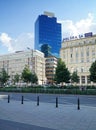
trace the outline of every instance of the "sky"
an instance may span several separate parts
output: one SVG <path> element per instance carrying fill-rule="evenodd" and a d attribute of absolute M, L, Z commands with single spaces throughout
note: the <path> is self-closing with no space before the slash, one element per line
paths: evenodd
<path fill-rule="evenodd" d="M 27 47 L 31 48 L 29 49 L 34 49 L 34 25 L 36 20 L 38 16 L 39 15 L 43 14 L 44 11 L 46 11 L 54 13 L 57 18 L 58 22 L 60 22 L 62 25 L 62 39 L 68 37 L 72 36 L 76 36 L 80 34 L 83 34 L 89 32 L 93 32 L 93 34 L 96 34 L 96 0 L 58 0 L 60 1 L 52 0 L 0 0 L 0 55 L 10 53 L 21 50 L 27 50 Z"/>

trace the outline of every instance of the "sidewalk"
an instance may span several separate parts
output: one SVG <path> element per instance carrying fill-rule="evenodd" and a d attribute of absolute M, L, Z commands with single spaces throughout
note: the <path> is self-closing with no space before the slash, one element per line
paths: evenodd
<path fill-rule="evenodd" d="M 7 100 L 0 100 L 0 119 L 17 122 L 26 124 L 38 126 L 52 129 L 61 130 L 96 130 L 96 107 L 81 106 L 81 109 L 79 110 L 77 110 L 77 106 L 75 105 L 65 105 L 59 104 L 57 109 L 55 105 L 56 104 L 50 103 L 41 103 L 41 101 L 38 107 L 37 104 L 37 103 L 32 101 L 29 102 L 25 101 L 22 105 L 20 101 L 13 101 L 11 99 L 10 103 L 7 103 Z"/>

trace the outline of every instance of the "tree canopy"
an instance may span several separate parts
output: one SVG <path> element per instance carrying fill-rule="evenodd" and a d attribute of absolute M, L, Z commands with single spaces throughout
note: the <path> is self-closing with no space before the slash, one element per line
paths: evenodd
<path fill-rule="evenodd" d="M 23 81 L 29 83 L 27 82 L 31 82 L 30 81 L 31 72 L 28 66 L 25 66 L 24 70 L 23 68 L 22 76 L 21 77 Z"/>
<path fill-rule="evenodd" d="M 67 68 L 64 62 L 60 59 L 59 59 L 57 64 L 55 76 L 55 79 L 57 83 L 64 83 L 62 82 L 68 83 L 70 79 L 70 73 Z"/>
<path fill-rule="evenodd" d="M 18 83 L 20 79 L 20 75 L 16 73 L 15 77 L 14 75 L 14 80 L 13 80 L 15 84 L 17 82 Z"/>
<path fill-rule="evenodd" d="M 77 75 L 77 71 L 74 71 L 71 76 L 71 80 L 74 84 L 74 82 L 77 83 L 79 82 L 79 76 Z"/>
<path fill-rule="evenodd" d="M 22 76 L 21 77 L 23 81 L 29 83 L 27 82 L 31 83 L 29 82 L 33 83 L 37 83 L 38 81 L 37 75 L 36 74 L 31 72 L 28 66 L 25 66 L 24 71 L 23 69 Z"/>
<path fill-rule="evenodd" d="M 32 73 L 31 83 L 32 82 L 33 83 L 37 83 L 38 82 L 38 78 L 36 74 L 34 73 Z"/>
<path fill-rule="evenodd" d="M 90 80 L 94 82 L 96 82 L 96 61 L 94 62 L 93 62 L 89 70 L 90 72 Z"/>
<path fill-rule="evenodd" d="M 4 68 L 3 68 L 1 72 L 0 73 L 0 79 L 1 85 L 5 85 L 3 84 L 6 83 L 8 80 L 10 76 L 8 74 Z"/>

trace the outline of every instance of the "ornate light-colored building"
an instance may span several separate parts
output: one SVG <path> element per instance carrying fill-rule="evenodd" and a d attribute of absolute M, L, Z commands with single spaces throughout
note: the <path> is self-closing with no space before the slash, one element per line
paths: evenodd
<path fill-rule="evenodd" d="M 31 71 L 36 73 L 38 78 L 38 84 L 42 84 L 42 82 L 46 81 L 45 72 L 45 61 L 44 54 L 41 52 L 37 50 L 30 50 L 26 51 L 20 51 L 13 53 L 4 55 L 0 55 L 0 72 L 3 67 L 6 70 L 10 76 L 10 80 L 12 80 L 13 79 L 15 74 L 17 73 L 17 74 L 21 75 L 22 72 L 26 64 L 27 65 L 28 65 Z"/>
<path fill-rule="evenodd" d="M 84 37 L 73 39 L 67 39 L 63 40 L 62 45 L 60 52 L 60 56 L 61 58 L 65 63 L 71 73 L 73 73 L 73 71 L 77 71 L 78 72 L 79 80 L 80 78 L 79 84 L 82 85 L 92 84 L 92 82 L 90 82 L 89 74 L 89 69 L 91 65 L 96 59 L 96 35 L 91 35 L 87 33 Z"/>

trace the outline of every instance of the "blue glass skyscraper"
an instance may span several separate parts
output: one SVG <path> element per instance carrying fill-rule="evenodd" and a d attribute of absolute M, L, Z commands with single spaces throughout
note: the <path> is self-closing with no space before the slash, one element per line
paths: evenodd
<path fill-rule="evenodd" d="M 41 50 L 41 46 L 45 44 L 48 44 L 51 48 L 51 54 L 58 57 L 59 56 L 59 52 L 61 47 L 61 24 L 59 23 L 57 23 L 57 19 L 54 15 L 53 13 L 45 12 L 44 13 L 44 14 L 38 16 L 38 17 L 35 23 L 35 49 L 40 50 Z"/>

